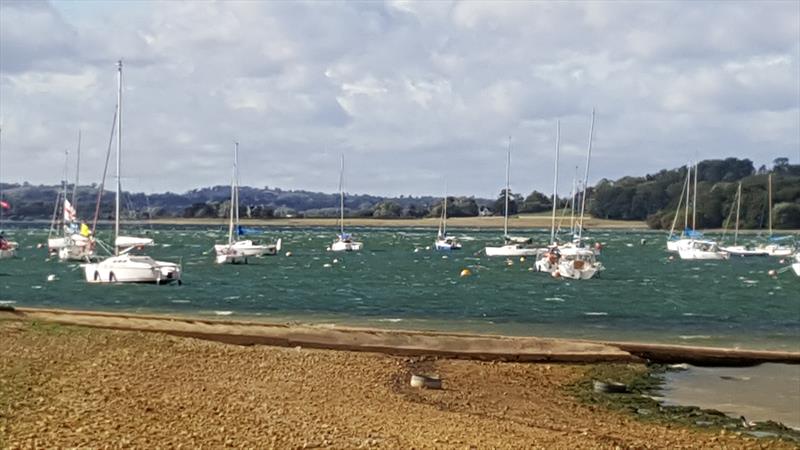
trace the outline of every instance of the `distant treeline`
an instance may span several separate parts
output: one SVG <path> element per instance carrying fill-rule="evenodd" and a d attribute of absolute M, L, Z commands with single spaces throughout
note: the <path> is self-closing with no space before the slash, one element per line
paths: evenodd
<path fill-rule="evenodd" d="M 768 174 L 772 172 L 773 194 L 773 224 L 774 228 L 795 229 L 800 228 L 800 165 L 790 165 L 787 158 L 778 158 L 771 169 L 763 166 L 756 171 L 751 160 L 728 158 L 723 160 L 707 160 L 698 163 L 697 203 L 696 223 L 697 229 L 722 227 L 728 219 L 735 220 L 735 199 L 738 183 L 742 182 L 742 194 L 740 220 L 740 228 L 767 228 L 769 216 L 768 191 Z M 596 185 L 589 203 L 589 211 L 594 217 L 625 220 L 646 220 L 651 228 L 669 229 L 675 217 L 676 210 L 686 178 L 686 166 L 641 177 L 623 177 L 616 181 L 602 180 Z M 678 219 L 678 227 L 682 228 L 685 214 L 682 206 Z M 688 217 L 691 224 L 691 210 Z"/>
<path fill-rule="evenodd" d="M 730 159 L 702 161 L 698 167 L 697 228 L 720 227 L 729 215 L 739 180 L 743 183 L 741 223 L 743 228 L 759 228 L 767 225 L 767 167 L 756 169 L 748 159 Z M 613 181 L 603 179 L 587 193 L 587 209 L 593 215 L 601 218 L 627 220 L 645 220 L 652 228 L 669 228 L 687 175 L 684 167 L 641 177 L 626 177 Z M 230 214 L 230 186 L 216 186 L 196 189 L 180 194 L 170 192 L 153 194 L 122 193 L 126 218 L 224 218 Z M 291 217 L 337 217 L 340 195 L 269 187 L 259 188 L 245 186 L 240 188 L 240 216 L 261 219 Z M 437 217 L 441 215 L 442 197 L 420 196 L 387 197 L 349 193 L 345 199 L 345 216 L 352 217 L 402 218 Z M 785 158 L 778 158 L 771 169 L 773 176 L 774 228 L 800 228 L 800 166 L 789 164 Z M 12 220 L 48 219 L 53 215 L 58 194 L 64 187 L 24 184 L 2 184 L 3 198 L 12 206 L 2 214 Z M 447 197 L 447 211 L 449 217 L 471 217 L 481 215 L 502 215 L 505 207 L 505 190 L 501 190 L 496 199 L 469 197 Z M 526 196 L 510 192 L 509 214 L 546 212 L 552 209 L 551 195 L 535 191 Z M 98 191 L 97 186 L 79 186 L 77 206 L 79 216 L 88 221 L 94 216 Z M 104 191 L 99 215 L 100 219 L 113 219 L 114 192 Z M 558 199 L 559 209 L 570 202 L 569 197 Z M 67 188 L 71 200 L 72 185 Z M 683 223 L 682 212 L 678 223 Z"/>

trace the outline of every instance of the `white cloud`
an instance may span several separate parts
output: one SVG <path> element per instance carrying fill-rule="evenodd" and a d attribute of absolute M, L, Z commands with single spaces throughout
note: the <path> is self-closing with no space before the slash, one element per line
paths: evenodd
<path fill-rule="evenodd" d="M 515 190 L 549 190 L 555 119 L 562 119 L 563 166 L 569 175 L 583 161 L 591 107 L 599 108 L 592 181 L 680 165 L 695 155 L 748 157 L 759 163 L 784 155 L 793 158 L 800 143 L 800 8 L 793 2 L 490 2 L 486 1 L 355 3 L 327 2 L 119 2 L 99 7 L 93 2 L 22 2 L 0 1 L 0 113 L 4 122 L 4 173 L 17 181 L 54 182 L 60 177 L 63 148 L 73 146 L 78 127 L 84 133 L 84 181 L 100 174 L 116 97 L 115 60 L 126 59 L 125 123 L 126 173 L 133 188 L 180 191 L 207 184 L 225 184 L 232 140 L 242 142 L 244 181 L 254 184 L 333 191 L 336 186 L 336 157 L 342 150 L 348 155 L 349 191 L 416 195 L 439 192 L 445 175 L 452 193 L 494 195 L 502 184 L 506 136 L 513 135 Z M 571 176 L 563 176 L 562 189 L 568 189 Z"/>

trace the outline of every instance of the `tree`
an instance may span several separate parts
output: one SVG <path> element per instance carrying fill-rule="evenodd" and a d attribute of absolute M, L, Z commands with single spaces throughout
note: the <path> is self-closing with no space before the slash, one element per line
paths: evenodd
<path fill-rule="evenodd" d="M 533 213 L 547 211 L 552 209 L 552 202 L 550 197 L 538 191 L 534 191 L 526 197 L 520 208 L 520 212 Z"/>
<path fill-rule="evenodd" d="M 518 213 L 518 202 L 521 202 L 522 198 L 519 194 L 515 194 L 509 190 L 508 209 L 508 216 L 514 215 Z M 505 194 L 506 190 L 502 189 L 497 199 L 494 203 L 493 209 L 496 215 L 505 214 Z"/>
<path fill-rule="evenodd" d="M 389 201 L 385 201 L 387 202 L 382 202 L 377 205 L 372 213 L 372 216 L 378 218 L 396 218 L 401 216 L 403 211 L 402 207 L 396 203 Z"/>

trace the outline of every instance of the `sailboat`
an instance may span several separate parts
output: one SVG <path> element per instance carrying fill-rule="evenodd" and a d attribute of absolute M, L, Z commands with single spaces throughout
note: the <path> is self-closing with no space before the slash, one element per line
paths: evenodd
<path fill-rule="evenodd" d="M 772 176 L 771 172 L 768 176 L 768 210 L 769 242 L 758 247 L 759 250 L 766 251 L 768 255 L 773 256 L 783 257 L 792 255 L 795 251 L 792 246 L 781 244 L 781 242 L 792 238 L 791 236 L 775 237 L 773 235 L 773 223 L 772 225 L 773 213 L 772 186 Z"/>
<path fill-rule="evenodd" d="M 522 237 L 513 237 L 508 235 L 508 214 L 509 208 L 510 176 L 511 139 L 510 136 L 507 150 L 506 171 L 505 201 L 504 212 L 504 232 L 503 237 L 504 241 L 504 245 L 497 247 L 488 246 L 484 249 L 486 256 L 535 256 L 541 253 L 541 249 L 529 246 L 531 239 Z"/>
<path fill-rule="evenodd" d="M 64 176 L 62 184 L 62 192 L 58 192 L 56 196 L 56 201 L 53 212 L 48 237 L 48 253 L 54 255 L 58 254 L 61 249 L 67 245 L 67 238 L 65 234 L 66 226 L 66 221 L 63 216 L 68 210 L 66 203 L 67 189 L 68 182 L 67 178 L 69 154 L 68 150 L 65 150 L 64 171 Z"/>
<path fill-rule="evenodd" d="M 536 271 L 552 273 L 556 271 L 558 267 L 558 263 L 560 256 L 559 246 L 557 241 L 556 230 L 557 191 L 558 181 L 558 167 L 560 144 L 560 121 L 557 121 L 556 134 L 556 147 L 554 169 L 554 179 L 552 201 L 552 209 L 551 228 L 550 241 L 548 251 L 542 254 L 535 264 Z"/>
<path fill-rule="evenodd" d="M 682 260 L 719 260 L 728 259 L 729 254 L 721 250 L 716 242 L 712 240 L 704 238 L 702 234 L 696 231 L 696 215 L 697 193 L 698 171 L 698 163 L 694 164 L 694 172 L 692 210 L 692 226 L 691 230 L 687 229 L 685 231 L 686 238 L 679 240 L 677 245 L 679 255 Z M 687 199 L 689 197 L 687 192 Z"/>
<path fill-rule="evenodd" d="M 599 272 L 605 270 L 603 264 L 597 260 L 597 253 L 591 248 L 585 246 L 582 239 L 582 233 L 584 226 L 586 199 L 586 194 L 591 156 L 595 118 L 595 111 L 593 108 L 591 119 L 586 163 L 584 176 L 579 219 L 575 227 L 577 232 L 573 237 L 573 241 L 562 246 L 558 247 L 558 258 L 557 270 L 551 272 L 552 277 L 557 277 L 580 280 L 591 279 Z M 555 237 L 555 229 L 552 236 Z"/>
<path fill-rule="evenodd" d="M 351 234 L 344 232 L 344 192 L 343 188 L 344 164 L 344 156 L 342 153 L 340 163 L 339 189 L 340 193 L 340 216 L 339 220 L 340 228 L 340 232 L 335 241 L 331 245 L 328 250 L 337 252 L 342 251 L 360 251 L 364 247 L 362 243 L 354 240 Z"/>
<path fill-rule="evenodd" d="M 231 187 L 231 201 L 228 240 L 228 244 L 218 244 L 214 246 L 216 257 L 216 262 L 222 264 L 229 263 L 248 263 L 248 257 L 258 257 L 264 255 L 275 255 L 281 248 L 281 239 L 278 239 L 277 244 L 267 245 L 258 244 L 250 240 L 238 240 L 234 238 L 234 232 L 237 236 L 242 234 L 242 228 L 239 223 L 239 194 L 238 171 L 238 149 L 239 145 L 236 141 L 234 148 L 234 159 L 232 180 Z"/>
<path fill-rule="evenodd" d="M 687 239 L 686 233 L 688 229 L 688 215 L 690 188 L 690 184 L 692 169 L 690 164 L 685 167 L 687 167 L 687 176 L 681 192 L 675 214 L 667 241 L 667 250 L 671 252 L 678 252 L 680 242 Z M 675 229 L 680 212 L 682 203 L 684 203 L 684 193 L 685 195 L 685 201 L 684 224 L 683 230 L 680 236 L 675 236 Z"/>
<path fill-rule="evenodd" d="M 78 261 L 91 260 L 95 254 L 95 241 L 87 225 L 78 219 L 77 212 L 77 196 L 79 179 L 80 157 L 80 149 L 81 135 L 79 130 L 78 138 L 76 172 L 75 182 L 73 188 L 71 204 L 66 197 L 66 188 L 64 193 L 63 210 L 64 244 L 58 251 L 60 261 Z"/>
<path fill-rule="evenodd" d="M 16 257 L 16 249 L 18 245 L 17 243 L 6 239 L 2 225 L 3 219 L 3 213 L 5 209 L 9 209 L 10 205 L 4 200 L 2 187 L 2 183 L 0 181 L 0 259 L 6 259 Z M 3 132 L 0 128 L 0 134 Z M 1 163 L 0 167 L 2 167 Z"/>
<path fill-rule="evenodd" d="M 435 249 L 440 251 L 459 250 L 463 247 L 457 238 L 447 235 L 446 221 L 447 219 L 447 194 L 445 190 L 442 206 L 442 213 L 439 225 L 437 236 L 435 243 Z"/>
<path fill-rule="evenodd" d="M 180 265 L 170 262 L 157 261 L 147 255 L 133 255 L 132 251 L 154 243 L 152 239 L 147 238 L 120 236 L 121 155 L 122 147 L 122 60 L 118 64 L 118 86 L 116 123 L 117 133 L 116 188 L 115 196 L 114 255 L 99 262 L 89 263 L 82 265 L 86 281 L 92 283 L 147 283 L 164 284 L 176 281 L 180 284 L 182 272 Z"/>
<path fill-rule="evenodd" d="M 754 249 L 754 248 L 742 245 L 738 245 L 739 226 L 740 218 L 741 199 L 742 191 L 742 183 L 739 181 L 736 197 L 736 207 L 735 209 L 736 213 L 734 241 L 733 245 L 729 246 L 721 247 L 721 250 L 726 252 L 732 256 L 746 257 L 751 256 L 767 256 L 768 254 L 767 250 Z"/>

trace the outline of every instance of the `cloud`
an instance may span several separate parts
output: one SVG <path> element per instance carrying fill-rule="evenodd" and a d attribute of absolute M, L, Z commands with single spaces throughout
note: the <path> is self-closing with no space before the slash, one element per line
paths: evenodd
<path fill-rule="evenodd" d="M 568 192 L 575 166 L 584 164 L 591 108 L 597 107 L 598 117 L 590 181 L 678 166 L 695 157 L 747 156 L 760 164 L 781 155 L 796 159 L 800 141 L 800 6 L 795 2 L 447 2 L 155 2 L 119 1 L 111 3 L 0 1 L 0 113 L 3 129 L 3 179 L 47 184 L 60 179 L 64 148 L 73 148 L 78 128 L 83 131 L 82 181 L 101 175 L 116 97 L 115 60 L 125 59 L 124 126 L 124 177 L 132 189 L 184 191 L 201 185 L 226 184 L 233 140 L 241 142 L 243 183 L 331 191 L 336 189 L 339 152 L 346 153 L 349 191 L 385 194 L 428 194 L 440 192 L 446 177 L 450 192 L 494 196 L 503 184 L 505 146 L 512 135 L 514 190 L 550 190 L 556 119 L 562 123 L 562 190 Z"/>

